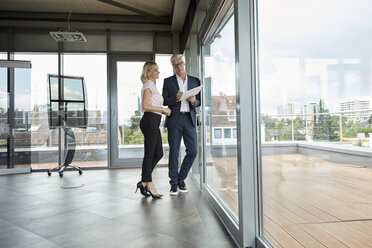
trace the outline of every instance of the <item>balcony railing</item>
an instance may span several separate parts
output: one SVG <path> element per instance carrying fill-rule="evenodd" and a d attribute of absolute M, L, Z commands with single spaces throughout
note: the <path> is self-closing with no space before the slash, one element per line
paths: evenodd
<path fill-rule="evenodd" d="M 372 123 L 370 118 L 372 111 L 372 109 L 366 110 L 322 113 L 304 114 L 268 115 L 261 115 L 261 133 L 263 136 L 261 142 L 278 141 L 322 141 L 346 143 L 353 143 L 359 146 L 365 146 L 370 141 L 369 137 L 369 133 L 372 133 Z"/>

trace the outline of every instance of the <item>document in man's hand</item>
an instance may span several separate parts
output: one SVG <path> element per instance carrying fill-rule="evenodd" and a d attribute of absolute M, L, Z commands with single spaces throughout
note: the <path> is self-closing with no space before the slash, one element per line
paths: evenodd
<path fill-rule="evenodd" d="M 197 95 L 201 90 L 203 86 L 198 86 L 183 93 L 182 98 L 181 96 L 180 100 L 184 100 L 188 98 L 189 97 Z"/>

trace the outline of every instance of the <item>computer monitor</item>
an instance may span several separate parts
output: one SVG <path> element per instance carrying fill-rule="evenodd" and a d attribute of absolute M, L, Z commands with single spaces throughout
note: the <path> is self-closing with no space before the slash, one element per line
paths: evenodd
<path fill-rule="evenodd" d="M 88 123 L 87 110 L 87 96 L 84 77 L 70 76 L 61 76 L 48 74 L 48 110 L 49 124 L 50 128 L 55 128 L 62 125 L 64 121 L 66 127 L 73 127 L 86 128 Z M 60 81 L 61 85 L 58 85 Z M 60 112 L 61 116 L 58 116 Z"/>

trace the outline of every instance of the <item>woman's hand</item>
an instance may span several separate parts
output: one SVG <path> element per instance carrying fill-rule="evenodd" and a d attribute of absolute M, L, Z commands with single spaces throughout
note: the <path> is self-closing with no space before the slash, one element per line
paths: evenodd
<path fill-rule="evenodd" d="M 162 114 L 167 115 L 165 116 L 170 116 L 171 112 L 171 109 L 169 108 L 165 108 L 162 110 Z"/>

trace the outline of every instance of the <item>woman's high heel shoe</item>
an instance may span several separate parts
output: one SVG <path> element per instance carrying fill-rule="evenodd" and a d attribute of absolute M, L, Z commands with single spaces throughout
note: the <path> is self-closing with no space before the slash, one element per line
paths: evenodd
<path fill-rule="evenodd" d="M 148 194 L 147 192 L 144 185 L 143 185 L 141 181 L 137 183 L 137 187 L 135 192 L 136 194 L 139 188 L 141 193 L 141 194 L 146 197 L 150 196 L 149 192 Z"/>
<path fill-rule="evenodd" d="M 152 193 L 148 187 L 146 186 L 145 185 L 145 189 L 147 193 L 148 193 L 153 197 L 151 198 L 158 199 L 159 199 L 163 197 L 163 195 L 161 194 L 156 194 L 156 195 Z"/>

